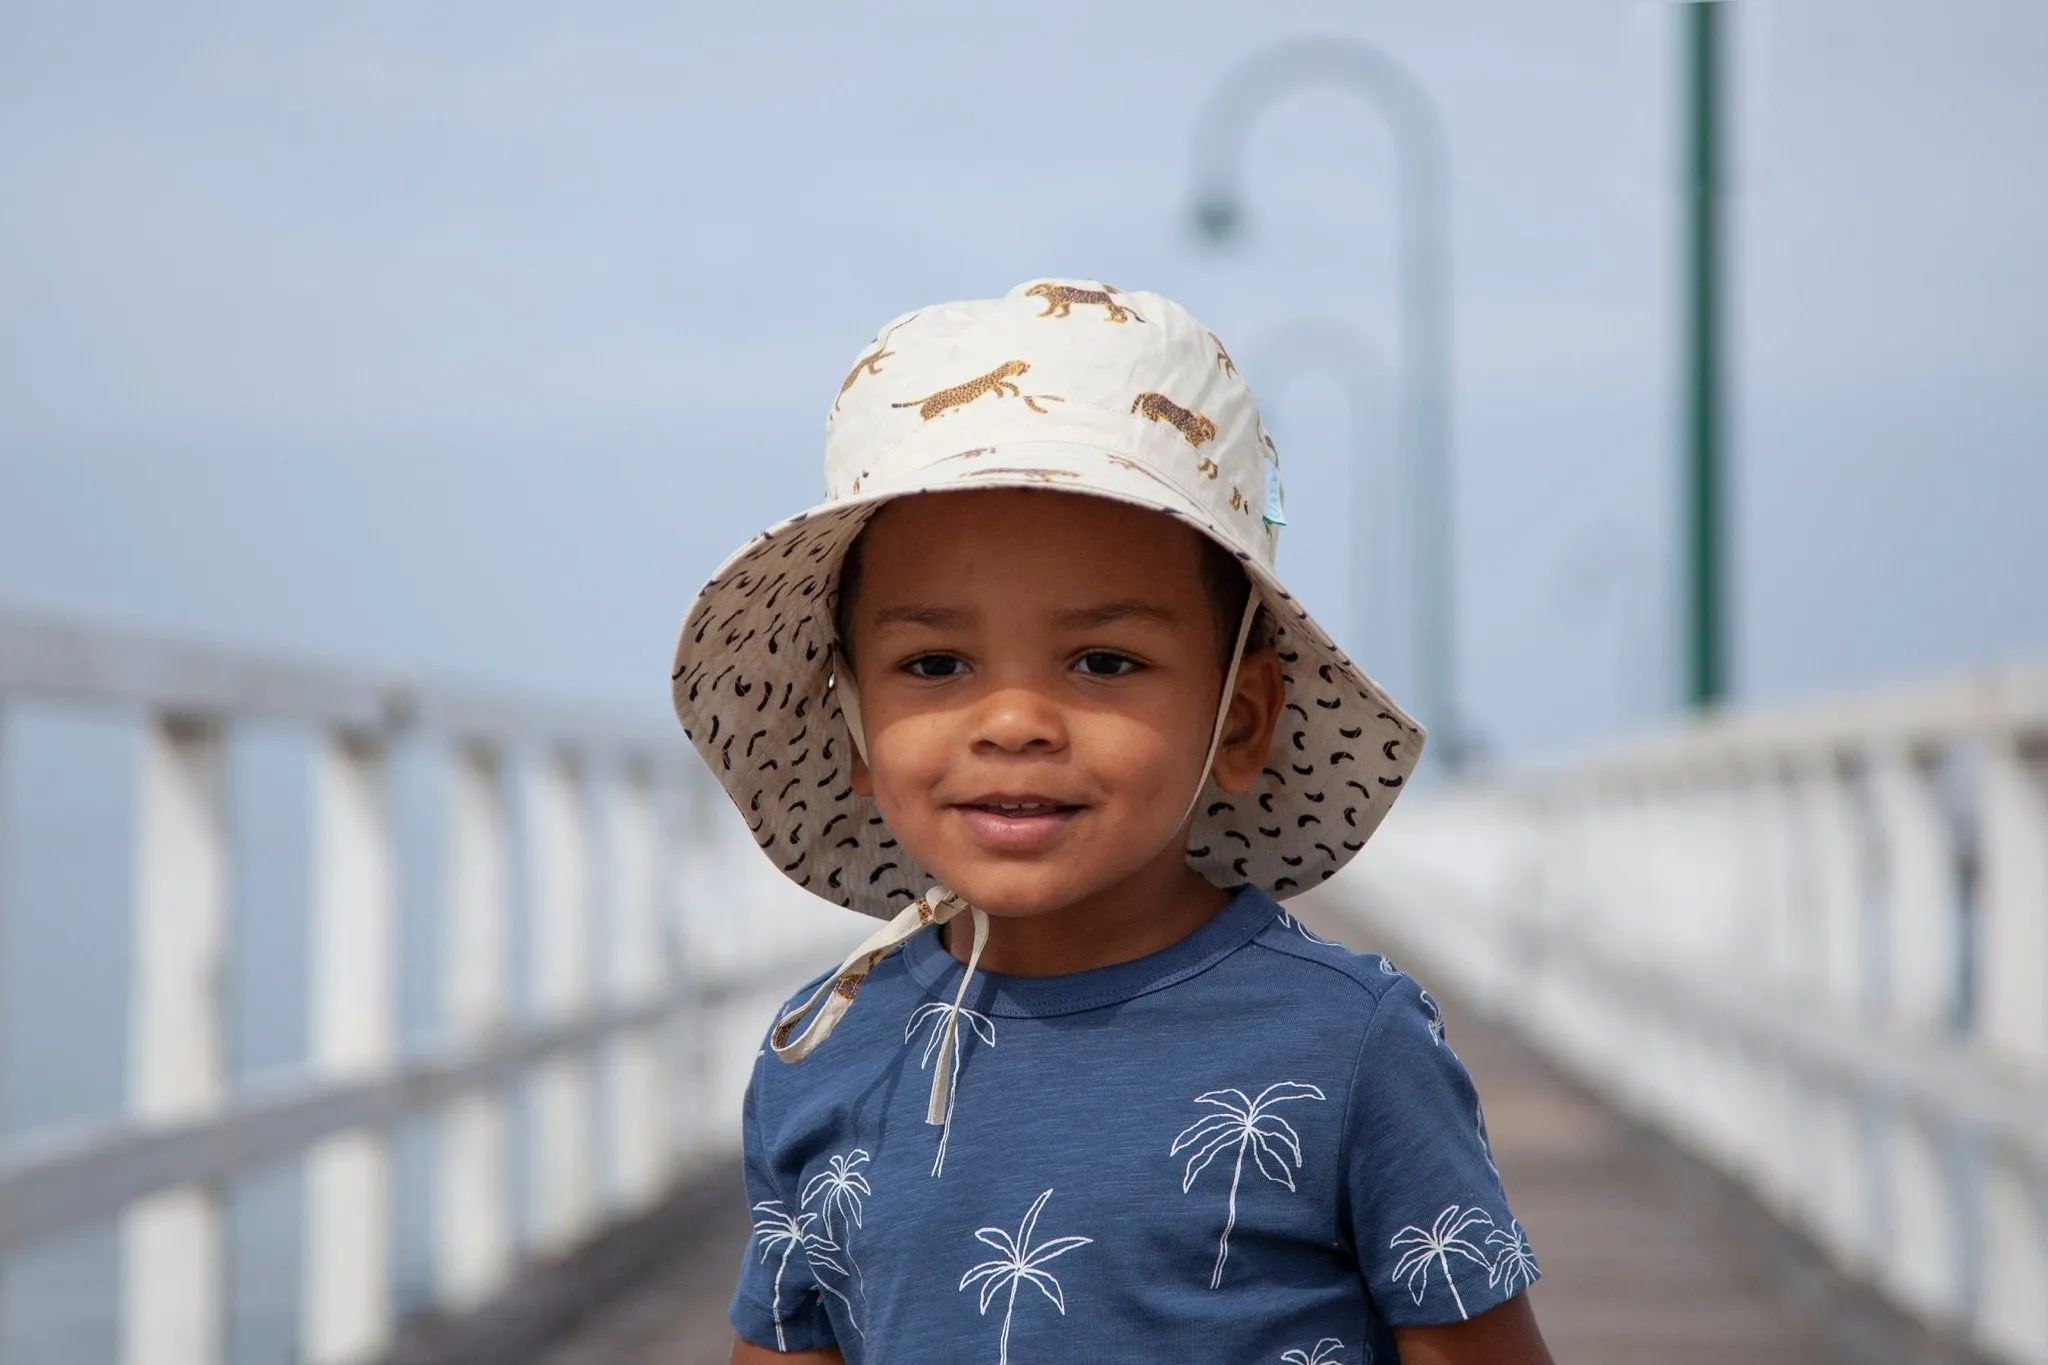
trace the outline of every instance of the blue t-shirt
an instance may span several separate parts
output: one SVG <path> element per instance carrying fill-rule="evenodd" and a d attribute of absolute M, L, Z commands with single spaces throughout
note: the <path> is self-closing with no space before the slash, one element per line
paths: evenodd
<path fill-rule="evenodd" d="M 976 976 L 961 1014 L 950 1126 L 927 1123 L 931 1065 L 963 968 L 929 932 L 875 968 L 836 1031 L 806 1061 L 788 1066 L 764 1050 L 746 1097 L 744 1146 L 755 1229 L 730 1313 L 742 1338 L 783 1351 L 838 1347 L 852 1365 L 1161 1361 L 1351 1365 L 1394 1359 L 1391 1325 L 1454 1322 L 1502 1303 L 1534 1281 L 1538 1270 L 1493 1167 L 1477 1097 L 1429 995 L 1381 956 L 1356 954 L 1312 935 L 1261 891 L 1250 887 L 1184 940 L 1140 960 L 1061 977 Z"/>

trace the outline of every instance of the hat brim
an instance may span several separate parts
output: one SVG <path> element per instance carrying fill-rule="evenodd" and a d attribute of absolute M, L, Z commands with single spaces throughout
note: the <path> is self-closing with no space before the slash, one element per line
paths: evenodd
<path fill-rule="evenodd" d="M 902 496 L 967 489 L 1048 488 L 1125 502 L 1172 516 L 1232 551 L 1243 565 L 1265 608 L 1285 687 L 1284 713 L 1259 781 L 1243 794 L 1205 790 L 1188 839 L 1189 864 L 1218 886 L 1253 884 L 1281 899 L 1328 879 L 1362 847 L 1412 775 L 1425 733 L 1354 663 L 1267 567 L 1238 547 L 1246 532 L 1214 524 L 1200 500 L 1154 468 L 1104 448 L 1066 442 L 1026 442 L 971 450 L 916 470 L 900 487 L 882 483 L 798 514 L 756 536 L 711 576 L 685 617 L 672 672 L 673 703 L 687 735 L 741 811 L 762 851 L 796 884 L 850 909 L 885 919 L 922 893 L 933 880 L 890 832 L 872 801 L 853 792 L 848 776 L 852 744 L 832 686 L 834 647 L 833 599 L 845 550 L 877 510 Z"/>

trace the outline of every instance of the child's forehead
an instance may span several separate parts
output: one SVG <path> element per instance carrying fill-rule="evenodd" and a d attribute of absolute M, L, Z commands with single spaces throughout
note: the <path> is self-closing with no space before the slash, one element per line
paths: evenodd
<path fill-rule="evenodd" d="M 861 536 L 853 572 L 865 616 L 907 603 L 956 603 L 976 615 L 1028 608 L 1035 616 L 1080 617 L 1111 602 L 1159 608 L 1155 615 L 1177 620 L 1207 598 L 1200 533 L 1162 513 L 1101 498 L 1023 490 L 977 490 L 909 497 L 880 510 Z"/>

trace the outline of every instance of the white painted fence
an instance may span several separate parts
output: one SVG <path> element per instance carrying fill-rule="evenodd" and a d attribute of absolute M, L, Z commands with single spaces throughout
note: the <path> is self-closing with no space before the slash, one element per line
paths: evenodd
<path fill-rule="evenodd" d="M 510 1288 L 523 1256 L 551 1257 L 654 1205 L 698 1164 L 731 1157 L 743 1082 L 774 1003 L 806 974 L 839 957 L 853 934 L 843 915 L 789 888 L 749 844 L 746 828 L 671 724 L 615 725 L 589 715 L 0 612 L 0 703 L 55 702 L 131 718 L 139 734 L 127 1120 L 107 1129 L 0 1151 L 0 1256 L 117 1215 L 122 1224 L 121 1336 L 123 1365 L 210 1365 L 222 1359 L 226 1278 L 221 1187 L 236 1174 L 300 1154 L 306 1162 L 301 1343 L 311 1365 L 349 1365 L 376 1358 L 394 1336 L 391 1126 L 401 1117 L 430 1115 L 437 1128 L 434 1275 L 439 1307 L 461 1313 Z M 309 1064 L 291 1085 L 238 1094 L 228 1081 L 229 1029 L 222 982 L 235 903 L 224 746 L 234 727 L 251 722 L 298 727 L 313 738 Z M 402 746 L 425 746 L 446 780 L 440 839 L 443 1039 L 434 1053 L 406 1055 L 398 1045 L 396 927 L 401 867 L 389 767 Z M 524 1083 L 531 1098 L 530 1161 L 513 1171 L 508 1092 Z M 526 915 L 530 981 L 510 980 L 508 940 L 517 913 Z M 516 1247 L 511 1203 L 523 1186 L 533 1235 Z"/>
<path fill-rule="evenodd" d="M 1673 733 L 1548 779 L 1444 793 L 1397 810 L 1355 874 L 1340 883 L 1444 985 L 1514 1023 L 1597 1089 L 1745 1181 L 1769 1206 L 1912 1312 L 2012 1361 L 2048 1362 L 2048 668 L 1780 715 L 1737 716 Z"/>

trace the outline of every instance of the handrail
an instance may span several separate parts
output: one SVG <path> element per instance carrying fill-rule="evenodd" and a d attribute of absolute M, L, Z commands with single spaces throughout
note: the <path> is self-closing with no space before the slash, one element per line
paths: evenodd
<path fill-rule="evenodd" d="M 631 719 L 602 708 L 574 707 L 516 699 L 488 689 L 421 683 L 406 677 L 80 621 L 11 607 L 0 607 L 0 697 L 49 699 L 77 705 L 141 709 L 181 716 L 217 716 L 328 727 L 356 733 L 389 735 L 417 729 L 463 738 L 573 744 L 582 750 L 633 751 L 636 757 L 680 768 L 689 755 L 678 730 L 661 714 Z"/>
<path fill-rule="evenodd" d="M 2009 732 L 2048 732 L 2048 664 L 2017 665 L 1912 688 L 1877 691 L 1752 710 L 1711 712 L 1570 763 L 1531 782 L 1508 784 L 1553 794 L 1611 782 L 1709 775 L 1725 767 L 1794 762 L 1801 758 L 1891 743 L 1909 747 L 1940 745 L 1961 734 Z"/>
<path fill-rule="evenodd" d="M 1911 1313 L 2008 1361 L 2048 1360 L 2048 1060 L 2048 667 L 2030 664 L 1929 686 L 1694 722 L 1557 771 L 1423 795 L 1396 813 L 1355 875 L 1339 883 L 1390 935 L 1408 940 L 1445 985 L 1511 1021 L 1592 1086 L 1749 1183 L 1769 1206 Z"/>
<path fill-rule="evenodd" d="M 745 825 L 670 721 L 630 718 L 0 607 L 0 713 L 47 701 L 123 719 L 138 730 L 127 1115 L 113 1126 L 27 1135 L 0 1151 L 0 1255 L 12 1255 L 111 1216 L 121 1225 L 121 1333 L 127 1365 L 216 1365 L 225 1358 L 229 1274 L 224 1190 L 236 1177 L 285 1158 L 303 1162 L 305 1200 L 299 1340 L 308 1365 L 366 1365 L 395 1340 L 392 1125 L 423 1120 L 439 1132 L 432 1180 L 434 1312 L 459 1315 L 512 1291 L 522 1260 L 554 1260 L 657 1205 L 699 1163 L 733 1157 L 743 1082 L 776 999 L 849 947 L 848 917 L 788 885 L 757 853 Z M 298 730 L 312 739 L 308 1054 L 302 1071 L 283 1081 L 239 1087 L 228 1077 L 232 1022 L 221 987 L 236 901 L 227 745 L 251 721 Z M 399 1045 L 396 932 L 404 856 L 391 765 L 411 751 L 440 776 L 443 801 L 432 823 L 440 865 L 439 1049 L 421 1056 Z M 525 1093 L 525 1161 L 515 1170 L 513 1087 Z M 515 915 L 528 926 L 523 980 L 509 970 Z M 524 1241 L 514 1232 L 513 1186 L 529 1208 Z"/>
<path fill-rule="evenodd" d="M 507 1084 L 559 1055 L 586 1053 L 613 1036 L 658 1025 L 688 1010 L 789 990 L 818 964 L 812 958 L 785 962 L 727 981 L 696 984 L 640 1004 L 599 1008 L 569 1022 L 515 1030 L 481 1049 L 414 1056 L 382 1076 L 323 1085 L 292 1077 L 245 1093 L 232 1107 L 201 1119 L 169 1124 L 118 1123 L 85 1131 L 67 1131 L 0 1157 L 0 1256 L 118 1213 L 133 1202 L 181 1185 L 219 1181 L 307 1149 L 328 1136 L 431 1112 L 464 1095 Z"/>

